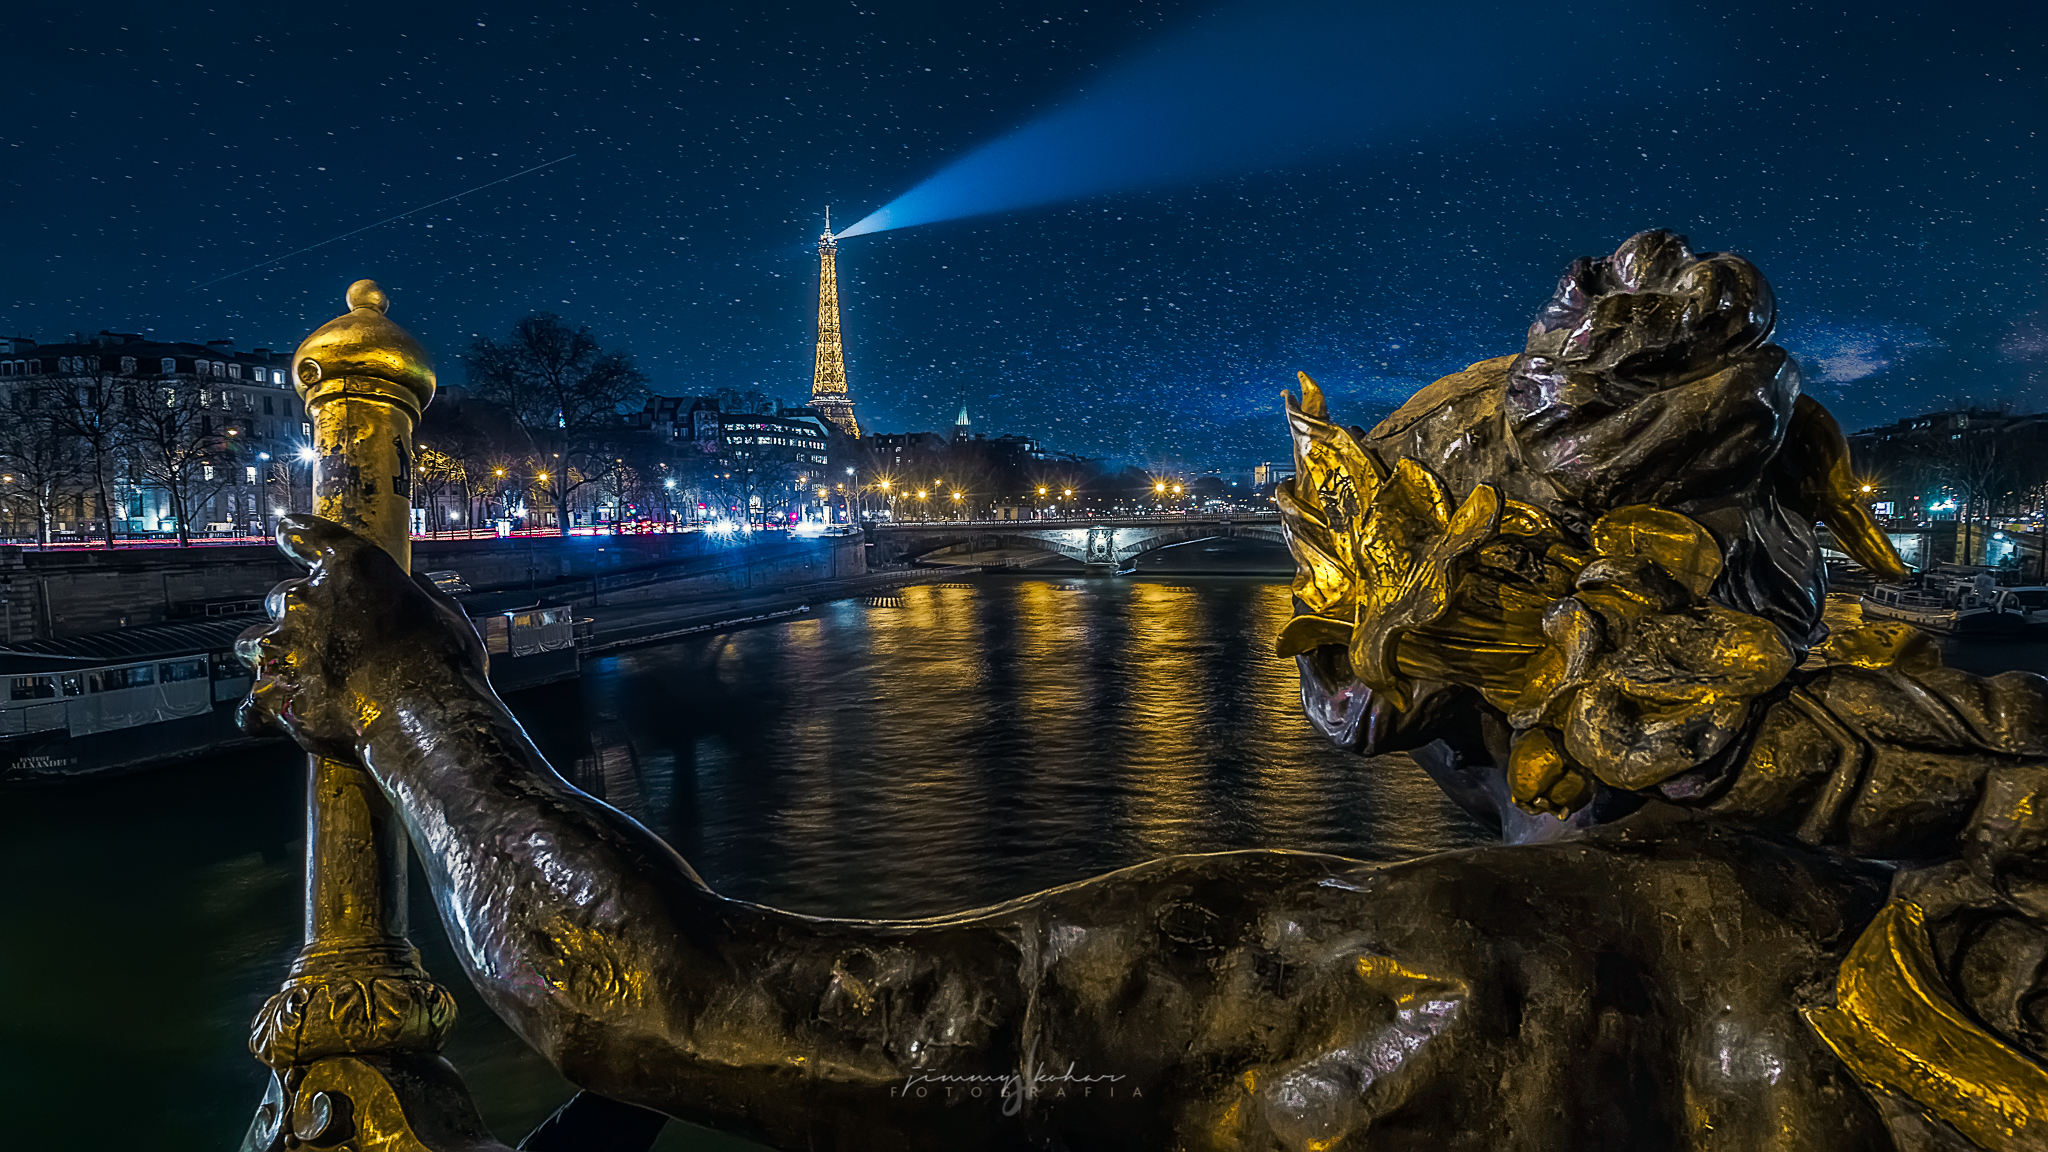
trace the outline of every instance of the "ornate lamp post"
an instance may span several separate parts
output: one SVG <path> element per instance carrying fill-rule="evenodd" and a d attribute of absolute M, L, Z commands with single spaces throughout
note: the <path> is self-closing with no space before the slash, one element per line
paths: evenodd
<path fill-rule="evenodd" d="M 305 942 L 282 989 L 268 1000 L 251 1027 L 250 1048 L 274 1073 L 244 1145 L 245 1152 L 300 1146 L 484 1151 L 504 1149 L 489 1137 L 455 1069 L 437 1055 L 455 1019 L 454 999 L 425 973 L 407 934 L 407 836 L 370 774 L 358 763 L 308 757 Z M 362 279 L 348 289 L 349 311 L 308 336 L 294 355 L 294 372 L 314 430 L 313 512 L 364 534 L 408 567 L 414 428 L 436 385 L 425 349 L 386 316 L 388 297 L 374 282 Z"/>

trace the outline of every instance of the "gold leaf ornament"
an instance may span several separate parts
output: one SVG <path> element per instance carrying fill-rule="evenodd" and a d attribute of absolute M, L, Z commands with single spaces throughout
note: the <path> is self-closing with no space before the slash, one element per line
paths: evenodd
<path fill-rule="evenodd" d="M 1349 432 L 1328 422 L 1327 400 L 1311 378 L 1299 374 L 1303 395 L 1299 405 L 1283 391 L 1295 460 L 1296 476 L 1276 486 L 1275 499 L 1281 508 L 1283 529 L 1298 565 L 1293 591 L 1313 615 L 1349 625 L 1354 621 L 1357 604 L 1357 576 L 1350 543 L 1362 529 L 1385 472 Z"/>
<path fill-rule="evenodd" d="M 1402 633 L 1438 620 L 1449 609 L 1459 563 L 1498 533 L 1503 503 L 1493 487 L 1479 485 L 1453 510 L 1444 484 L 1418 462 L 1403 458 L 1388 474 L 1348 431 L 1329 423 L 1326 400 L 1312 379 L 1301 373 L 1302 403 L 1284 396 L 1296 453 L 1297 477 L 1276 492 L 1289 542 L 1298 563 L 1295 594 L 1309 610 L 1281 633 L 1280 654 L 1293 655 L 1336 640 L 1348 624 L 1348 654 L 1356 679 L 1404 709 L 1409 695 L 1396 666 L 1396 647 Z"/>

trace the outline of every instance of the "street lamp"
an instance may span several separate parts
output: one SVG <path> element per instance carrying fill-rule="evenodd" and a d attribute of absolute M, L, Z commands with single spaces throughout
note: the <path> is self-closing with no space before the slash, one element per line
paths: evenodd
<path fill-rule="evenodd" d="M 287 512 L 296 506 L 295 489 L 294 463 L 310 465 L 318 461 L 318 455 L 311 445 L 300 444 L 294 454 L 293 459 L 283 462 L 287 489 L 286 500 Z M 309 488 L 311 483 L 310 468 L 308 478 Z M 309 492 L 309 508 L 311 503 Z"/>

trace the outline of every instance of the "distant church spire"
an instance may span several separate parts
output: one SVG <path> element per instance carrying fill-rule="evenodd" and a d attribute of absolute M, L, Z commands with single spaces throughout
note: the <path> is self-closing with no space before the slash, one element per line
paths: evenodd
<path fill-rule="evenodd" d="M 828 207 L 825 228 L 819 239 L 820 267 L 817 340 L 811 406 L 818 414 L 847 435 L 858 439 L 860 433 L 847 383 L 841 334 L 835 263 L 836 240 L 830 228 Z"/>
<path fill-rule="evenodd" d="M 971 432 L 971 423 L 967 407 L 964 402 L 954 425 L 953 438 L 957 440 L 964 440 L 968 438 Z"/>

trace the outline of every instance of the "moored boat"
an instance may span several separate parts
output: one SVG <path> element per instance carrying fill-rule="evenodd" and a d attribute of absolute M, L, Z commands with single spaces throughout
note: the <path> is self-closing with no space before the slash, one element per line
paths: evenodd
<path fill-rule="evenodd" d="M 235 603 L 238 610 L 203 620 L 141 626 L 63 638 L 24 642 L 0 652 L 0 786 L 48 783 L 124 772 L 254 746 L 281 738 L 243 734 L 235 722 L 236 709 L 251 685 L 250 673 L 233 653 L 234 640 L 250 625 L 262 623 L 258 600 Z M 580 674 L 578 636 L 590 623 L 576 618 L 570 605 L 545 602 L 531 593 L 471 593 L 457 579 L 449 590 L 470 618 L 490 654 L 490 682 L 503 693 L 570 679 Z"/>
<path fill-rule="evenodd" d="M 571 603 L 545 599 L 529 591 L 472 592 L 458 571 L 444 570 L 425 573 L 435 586 L 455 599 L 483 639 L 489 658 L 489 678 L 500 693 L 540 686 L 580 675 L 580 638 L 588 638 L 591 621 L 577 618 Z"/>
<path fill-rule="evenodd" d="M 1986 593 L 1961 584 L 1945 590 L 1906 585 L 1877 584 L 1861 596 L 1860 601 L 1865 618 L 1902 620 L 1933 632 L 1957 635 L 2014 635 L 2048 623 L 2048 588 L 2007 589 L 1995 588 Z"/>
<path fill-rule="evenodd" d="M 248 670 L 231 654 L 234 640 L 252 618 L 146 626 L 61 639 L 30 642 L 0 652 L 0 676 L 7 688 L 0 696 L 0 784 L 54 782 L 85 776 L 111 774 L 279 739 L 242 733 L 234 715 L 251 682 Z"/>

